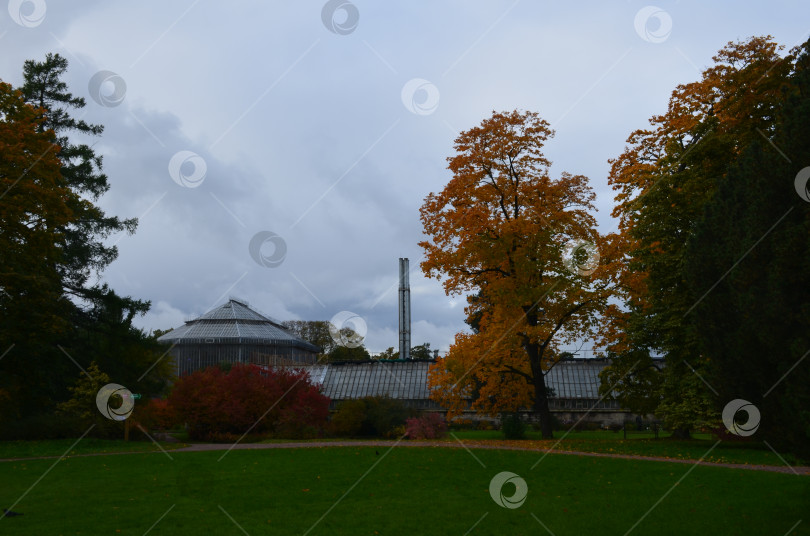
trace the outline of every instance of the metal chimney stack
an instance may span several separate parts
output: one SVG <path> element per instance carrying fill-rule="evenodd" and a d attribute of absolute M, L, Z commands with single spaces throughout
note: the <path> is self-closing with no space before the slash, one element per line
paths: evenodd
<path fill-rule="evenodd" d="M 410 348 L 411 350 L 411 308 L 410 297 L 409 274 L 409 262 L 408 258 L 399 258 L 399 265 L 399 359 L 411 359 Z"/>

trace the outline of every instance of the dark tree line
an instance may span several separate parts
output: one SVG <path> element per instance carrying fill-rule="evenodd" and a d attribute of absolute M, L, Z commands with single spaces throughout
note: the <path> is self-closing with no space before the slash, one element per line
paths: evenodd
<path fill-rule="evenodd" d="M 101 156 L 88 144 L 77 140 L 101 136 L 104 128 L 74 117 L 86 104 L 83 98 L 72 95 L 63 79 L 69 63 L 58 54 L 48 54 L 43 62 L 28 60 L 23 67 L 23 84 L 16 89 L 4 83 L 0 113 L 0 195 L 0 245 L 3 251 L 0 267 L 0 349 L 5 354 L 0 363 L 0 428 L 6 436 L 50 435 L 73 432 L 59 429 L 59 418 L 54 415 L 54 406 L 70 397 L 69 389 L 93 362 L 115 382 L 146 395 L 159 392 L 164 387 L 169 364 L 163 362 L 139 379 L 163 353 L 156 341 L 132 325 L 133 319 L 149 310 L 150 303 L 118 294 L 108 286 L 94 281 L 117 256 L 117 249 L 104 241 L 118 232 L 134 233 L 138 221 L 107 215 L 97 204 L 110 187 Z"/>
<path fill-rule="evenodd" d="M 363 344 L 350 346 L 339 344 L 334 339 L 330 331 L 330 321 L 291 320 L 283 322 L 284 327 L 298 337 L 321 348 L 320 362 L 339 361 L 362 361 L 371 359 L 371 355 Z M 429 342 L 413 347 L 411 351 L 411 357 L 415 359 L 429 359 L 433 357 Z M 391 346 L 377 357 L 384 359 L 397 359 L 400 355 Z M 344 340 L 353 340 L 356 335 L 350 328 L 344 328 Z"/>
<path fill-rule="evenodd" d="M 618 192 L 616 212 L 627 240 L 628 266 L 623 279 L 627 310 L 615 312 L 622 332 L 613 335 L 613 365 L 602 374 L 603 389 L 615 389 L 624 405 L 637 411 L 654 412 L 685 437 L 691 429 L 718 426 L 720 411 L 733 399 L 745 399 L 761 411 L 761 425 L 755 437 L 781 448 L 806 455 L 810 452 L 810 358 L 810 288 L 807 283 L 810 260 L 810 203 L 796 191 L 797 176 L 810 162 L 810 40 L 781 57 L 778 45 L 769 37 L 756 37 L 724 47 L 698 82 L 677 86 L 666 113 L 652 118 L 650 128 L 632 133 L 625 152 L 613 162 L 610 180 Z M 664 367 L 654 367 L 650 355 L 664 355 Z"/>

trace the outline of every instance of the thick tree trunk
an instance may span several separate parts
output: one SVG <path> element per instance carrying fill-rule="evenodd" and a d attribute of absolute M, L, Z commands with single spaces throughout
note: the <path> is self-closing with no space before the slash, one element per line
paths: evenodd
<path fill-rule="evenodd" d="M 540 346 L 536 343 L 529 342 L 523 345 L 528 355 L 530 366 L 532 372 L 534 392 L 534 411 L 539 418 L 542 437 L 544 439 L 553 439 L 553 433 L 552 422 L 548 399 L 548 392 L 546 388 L 544 376 L 541 363 Z"/>
<path fill-rule="evenodd" d="M 677 428 L 672 431 L 671 438 L 674 439 L 681 439 L 686 440 L 691 439 L 691 436 L 689 428 Z"/>
<path fill-rule="evenodd" d="M 553 433 L 552 422 L 544 376 L 541 371 L 540 375 L 535 375 L 534 384 L 535 395 L 534 410 L 537 414 L 539 418 L 542 437 L 544 439 L 553 439 Z"/>

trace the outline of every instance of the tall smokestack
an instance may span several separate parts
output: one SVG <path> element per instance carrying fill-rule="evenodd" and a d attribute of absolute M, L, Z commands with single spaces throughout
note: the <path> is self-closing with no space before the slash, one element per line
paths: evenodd
<path fill-rule="evenodd" d="M 411 310 L 410 297 L 409 274 L 409 262 L 408 258 L 399 258 L 399 355 L 400 359 L 410 359 L 411 339 Z"/>

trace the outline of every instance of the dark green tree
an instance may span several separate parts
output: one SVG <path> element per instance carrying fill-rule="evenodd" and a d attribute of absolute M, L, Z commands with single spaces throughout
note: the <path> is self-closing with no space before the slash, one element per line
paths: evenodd
<path fill-rule="evenodd" d="M 395 351 L 394 347 L 389 347 L 384 351 L 380 353 L 377 357 L 380 359 L 387 359 L 385 360 L 398 359 L 399 357 L 399 352 Z"/>
<path fill-rule="evenodd" d="M 714 58 L 714 64 L 703 72 L 700 80 L 680 85 L 674 90 L 665 114 L 650 118 L 651 128 L 631 133 L 626 150 L 612 163 L 609 180 L 617 192 L 614 215 L 620 218 L 620 227 L 627 244 L 628 262 L 623 278 L 627 309 L 623 327 L 615 332 L 618 336 L 615 367 L 636 374 L 631 368 L 639 354 L 665 355 L 667 366 L 663 368 L 658 414 L 678 435 L 689 436 L 689 429 L 720 417 L 715 408 L 715 395 L 707 385 L 694 379 L 708 374 L 710 357 L 702 352 L 694 324 L 688 319 L 698 298 L 688 284 L 685 267 L 690 259 L 686 246 L 706 207 L 744 149 L 762 137 L 762 133 L 773 133 L 776 114 L 782 101 L 791 63 L 778 56 L 779 46 L 768 36 L 727 44 Z"/>
<path fill-rule="evenodd" d="M 606 367 L 600 374 L 600 396 L 610 396 L 614 395 L 623 408 L 642 415 L 651 414 L 657 410 L 662 398 L 662 390 L 665 377 L 660 364 L 655 362 L 648 352 L 641 350 L 630 350 L 627 354 L 620 356 L 610 353 L 606 356 L 611 360 L 611 366 Z"/>
<path fill-rule="evenodd" d="M 362 346 L 351 347 L 347 346 L 335 346 L 328 355 L 328 360 L 332 362 L 341 361 L 362 361 L 371 359 L 369 352 Z"/>
<path fill-rule="evenodd" d="M 804 455 L 810 454 L 810 394 L 810 367 L 805 363 L 810 345 L 810 289 L 807 284 L 807 270 L 810 265 L 810 203 L 796 192 L 797 174 L 810 163 L 810 48 L 809 40 L 788 58 L 794 65 L 772 128 L 747 146 L 721 181 L 716 194 L 707 205 L 689 240 L 685 266 L 689 285 L 697 305 L 689 318 L 701 351 L 708 359 L 707 380 L 718 393 L 717 408 L 736 398 L 748 400 L 759 408 L 762 418 L 757 437 L 767 438 L 770 444 Z"/>
<path fill-rule="evenodd" d="M 73 217 L 68 206 L 75 194 L 67 187 L 60 173 L 60 163 L 55 154 L 55 140 L 52 132 L 39 129 L 42 119 L 38 111 L 25 103 L 20 92 L 0 81 L 0 356 L 0 424 L 18 419 L 27 413 L 32 406 L 40 408 L 49 405 L 49 398 L 60 392 L 61 376 L 69 373 L 71 381 L 77 370 L 67 359 L 33 362 L 25 356 L 53 353 L 55 346 L 72 327 L 69 319 L 72 305 L 64 296 L 56 266 L 62 257 L 60 228 Z"/>
<path fill-rule="evenodd" d="M 328 321 L 291 320 L 282 322 L 283 326 L 298 337 L 321 348 L 321 355 L 329 354 L 336 345 L 330 333 L 330 325 Z"/>
<path fill-rule="evenodd" d="M 430 347 L 430 343 L 426 342 L 426 343 L 411 348 L 411 359 L 433 359 L 433 353 Z"/>
<path fill-rule="evenodd" d="M 0 363 L 0 392 L 13 393 L 10 410 L 0 414 L 0 424 L 14 423 L 21 436 L 36 436 L 36 430 L 24 424 L 26 419 L 41 422 L 42 416 L 52 415 L 54 404 L 68 399 L 77 371 L 94 363 L 115 382 L 148 396 L 161 391 L 170 372 L 171 361 L 159 359 L 163 353 L 157 342 L 132 325 L 133 318 L 148 311 L 149 302 L 120 296 L 106 285 L 93 282 L 117 256 L 117 249 L 104 242 L 117 232 L 134 232 L 137 221 L 106 215 L 98 205 L 99 199 L 110 187 L 102 168 L 102 159 L 89 145 L 74 140 L 102 134 L 104 127 L 73 118 L 73 112 L 86 106 L 84 99 L 71 95 L 63 79 L 68 62 L 57 54 L 48 54 L 43 62 L 26 61 L 23 70 L 24 82 L 16 95 L 20 102 L 5 98 L 9 109 L 0 113 L 0 122 L 14 127 L 2 130 L 2 172 L 5 193 L 0 201 L 0 214 L 5 214 L 1 240 L 5 244 L 0 279 L 0 352 L 10 349 Z M 27 142 L 19 152 L 21 139 Z M 47 140 L 47 147 L 35 146 Z M 33 139 L 32 131 L 43 139 Z"/>
<path fill-rule="evenodd" d="M 63 253 L 61 262 L 57 265 L 65 293 L 90 306 L 96 306 L 99 299 L 119 301 L 129 316 L 148 311 L 149 303 L 127 297 L 119 297 L 105 284 L 90 284 L 91 277 L 100 273 L 117 258 L 117 247 L 103 243 L 105 239 L 118 232 L 134 233 L 138 223 L 135 218 L 122 220 L 115 216 L 108 216 L 97 204 L 100 197 L 109 190 L 108 176 L 102 172 L 102 158 L 88 144 L 72 140 L 76 135 L 97 136 L 103 134 L 104 126 L 89 124 L 71 115 L 72 111 L 84 108 L 86 103 L 83 98 L 72 95 L 62 79 L 68 67 L 68 61 L 58 54 L 48 53 L 42 62 L 28 60 L 24 62 L 22 93 L 26 101 L 42 112 L 43 120 L 39 128 L 43 131 L 52 130 L 56 137 L 56 154 L 62 164 L 61 173 L 68 187 L 76 194 L 67 203 L 74 217 L 61 228 Z"/>

